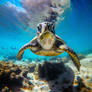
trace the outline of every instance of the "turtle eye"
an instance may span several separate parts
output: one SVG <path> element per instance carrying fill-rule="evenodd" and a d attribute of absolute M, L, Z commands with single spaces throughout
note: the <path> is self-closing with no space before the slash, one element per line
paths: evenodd
<path fill-rule="evenodd" d="M 42 33 L 41 32 L 42 26 L 41 24 L 36 28 L 38 28 L 38 32 Z"/>

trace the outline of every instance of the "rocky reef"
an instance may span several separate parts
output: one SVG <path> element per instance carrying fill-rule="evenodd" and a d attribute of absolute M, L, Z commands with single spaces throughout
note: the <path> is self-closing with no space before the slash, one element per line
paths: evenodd
<path fill-rule="evenodd" d="M 79 73 L 76 68 L 73 65 L 71 61 L 68 57 L 66 58 L 54 58 L 54 62 L 53 63 L 53 59 L 48 60 L 48 61 L 32 63 L 33 62 L 26 63 L 26 62 L 22 64 L 18 63 L 19 61 L 14 62 L 6 61 L 0 61 L 0 92 L 92 92 L 92 57 L 91 55 L 87 55 L 85 56 L 81 54 L 79 54 L 79 58 L 81 63 L 81 68 Z M 55 61 L 56 59 L 56 63 Z M 22 63 L 22 61 L 20 62 Z"/>
<path fill-rule="evenodd" d="M 38 68 L 38 75 L 40 79 L 48 82 L 49 87 L 51 90 L 51 92 L 73 92 L 73 86 L 74 76 L 74 72 L 71 70 L 72 69 L 67 66 L 65 66 L 63 62 L 58 63 L 54 63 L 46 62 L 42 65 L 39 65 Z"/>
<path fill-rule="evenodd" d="M 32 83 L 30 83 L 27 77 L 27 74 L 29 70 L 30 72 L 30 67 L 20 66 L 16 65 L 11 62 L 9 62 L 1 61 L 0 64 L 0 92 L 19 92 L 22 90 L 20 89 L 26 88 L 30 89 L 31 91 L 33 87 Z"/>

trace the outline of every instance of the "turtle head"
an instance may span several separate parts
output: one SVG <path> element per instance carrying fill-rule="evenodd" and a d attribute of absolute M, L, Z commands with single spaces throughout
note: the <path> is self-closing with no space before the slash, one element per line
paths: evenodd
<path fill-rule="evenodd" d="M 37 38 L 39 39 L 37 39 L 40 45 L 45 49 L 51 49 L 51 48 L 53 45 L 55 41 L 55 30 L 54 29 L 55 25 L 51 22 L 45 22 L 38 24 L 37 29 L 38 27 L 37 32 Z"/>

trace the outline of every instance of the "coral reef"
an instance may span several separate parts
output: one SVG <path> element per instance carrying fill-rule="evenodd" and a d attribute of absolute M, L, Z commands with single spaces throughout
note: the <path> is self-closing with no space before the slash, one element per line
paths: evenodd
<path fill-rule="evenodd" d="M 20 61 L 22 62 L 15 60 L 17 61 L 10 61 L 12 60 L 4 61 L 0 61 L 0 92 L 92 92 L 92 54 L 84 56 L 85 55 L 80 54 L 79 55 L 81 66 L 80 72 L 78 72 L 74 66 L 69 58 L 63 58 L 57 57 L 59 58 L 53 58 L 47 61 L 41 62 L 40 58 L 37 62 L 37 59 L 34 63 L 27 61 L 29 60 Z"/>
<path fill-rule="evenodd" d="M 9 92 L 10 91 L 17 92 L 21 90 L 21 88 L 27 88 L 32 89 L 33 88 L 33 84 L 29 82 L 28 78 L 27 80 L 27 74 L 29 69 L 30 72 L 30 68 L 28 69 L 28 67 L 23 66 L 19 66 L 14 64 L 11 62 L 6 62 L 2 61 L 1 63 L 0 61 L 0 92 Z"/>

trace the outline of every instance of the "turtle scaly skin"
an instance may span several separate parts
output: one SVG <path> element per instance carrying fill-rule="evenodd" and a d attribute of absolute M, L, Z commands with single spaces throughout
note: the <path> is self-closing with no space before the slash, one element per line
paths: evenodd
<path fill-rule="evenodd" d="M 77 55 L 71 48 L 67 46 L 65 42 L 59 37 L 55 34 L 54 25 L 53 23 L 49 22 L 45 22 L 38 24 L 37 36 L 30 42 L 21 48 L 18 53 L 17 57 L 20 61 L 22 59 L 24 52 L 26 49 L 29 49 L 34 53 L 41 56 L 56 56 L 62 54 L 64 51 L 67 52 L 73 61 L 73 62 L 77 68 L 79 70 L 80 70 L 80 66 L 81 66 Z"/>

